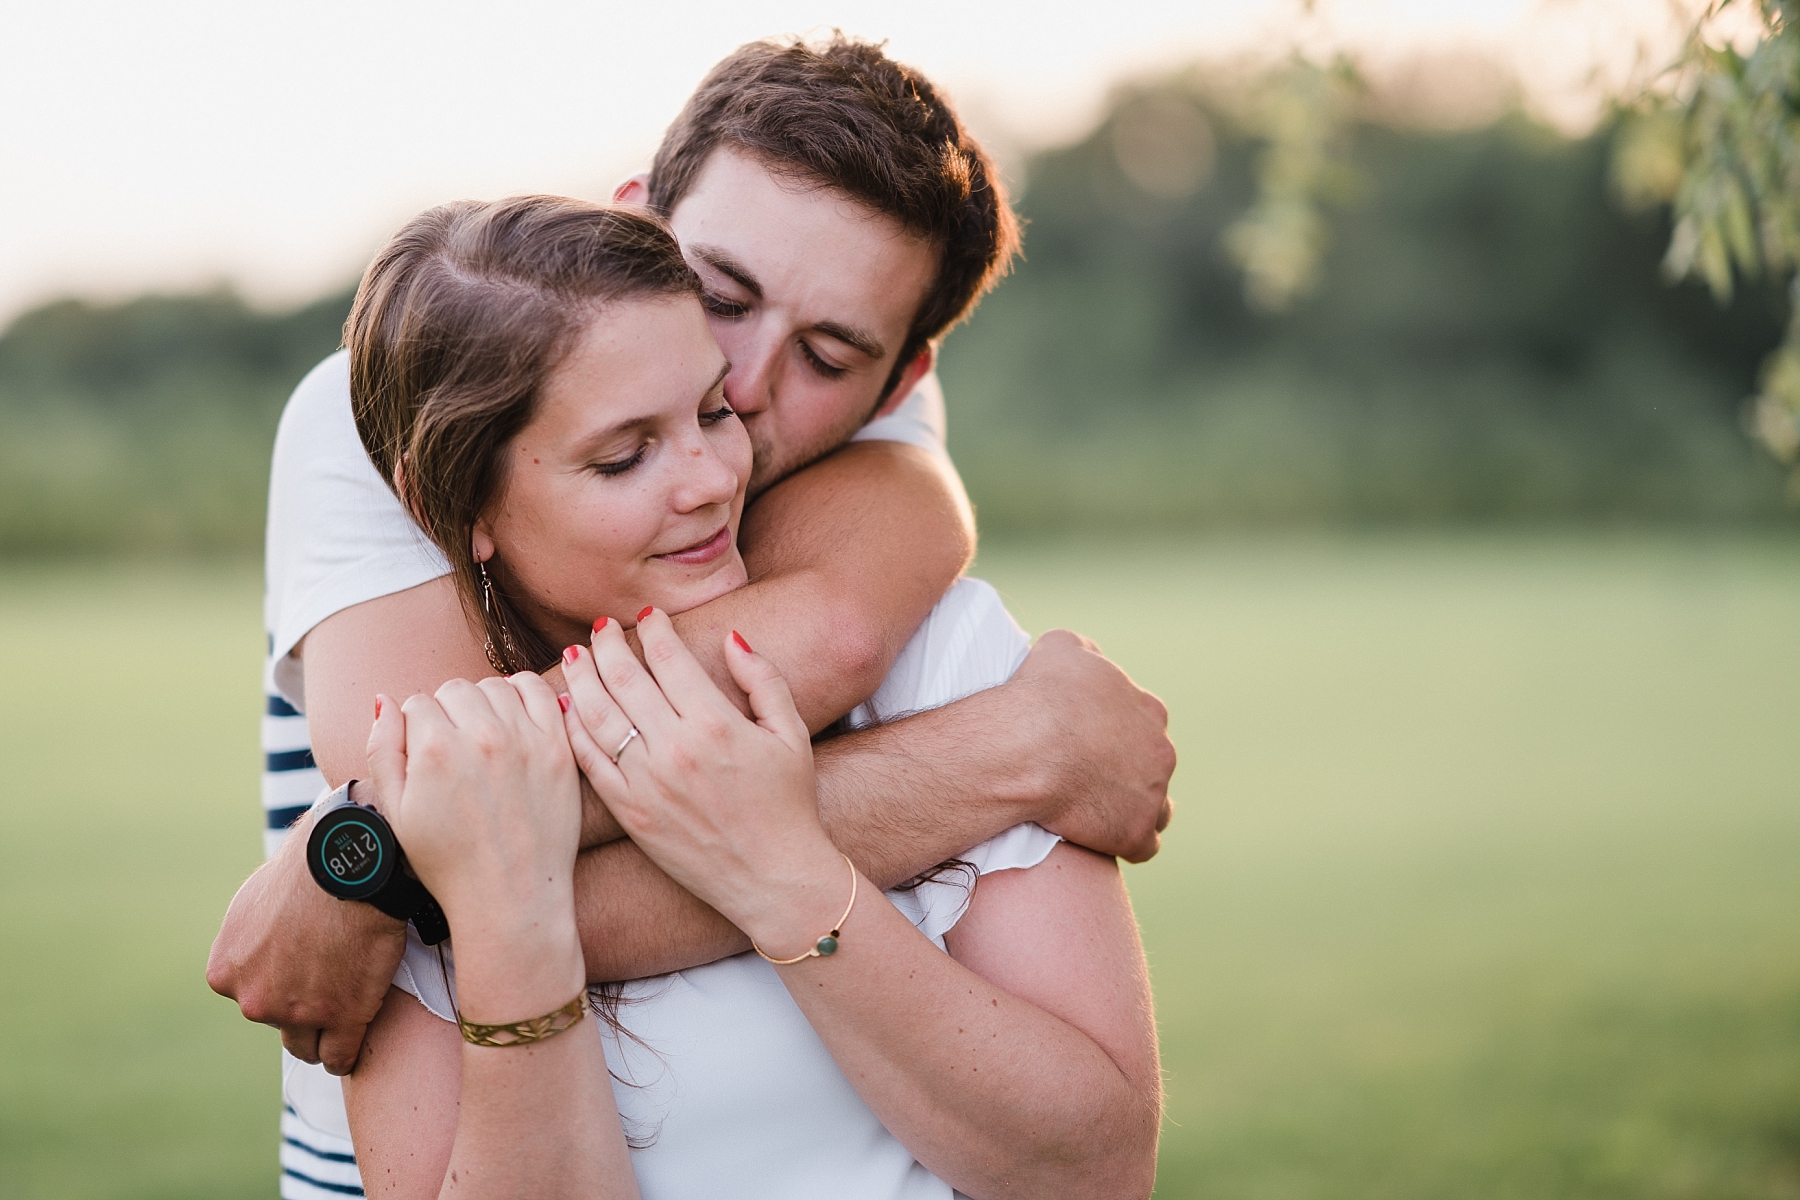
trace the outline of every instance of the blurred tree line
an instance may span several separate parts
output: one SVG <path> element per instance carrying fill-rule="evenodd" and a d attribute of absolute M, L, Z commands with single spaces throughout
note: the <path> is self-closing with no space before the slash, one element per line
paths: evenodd
<path fill-rule="evenodd" d="M 1698 284 L 1670 286 L 1661 273 L 1672 222 L 1665 209 L 1624 203 L 1613 164 L 1619 126 L 1569 140 L 1514 114 L 1480 129 L 1440 132 L 1371 119 L 1332 71 L 1247 83 L 1196 70 L 1120 90 L 1097 129 L 1078 143 L 1038 154 L 1025 165 L 1026 260 L 943 350 L 953 449 L 989 532 L 1289 523 L 1599 520 L 1660 522 L 1792 520 L 1780 468 L 1745 430 L 1745 405 L 1790 316 L 1784 288 L 1767 276 L 1744 280 L 1722 307 Z M 347 291 L 289 313 L 264 313 L 224 291 L 103 306 L 68 299 L 24 314 L 0 338 L 0 553 L 253 547 L 260 542 L 268 449 L 283 400 L 308 367 L 337 345 Z"/>
<path fill-rule="evenodd" d="M 1671 231 L 1666 211 L 1622 203 L 1611 169 L 1617 125 L 1569 140 L 1514 113 L 1484 128 L 1442 133 L 1362 119 L 1341 70 L 1295 69 L 1262 87 L 1214 83 L 1199 69 L 1119 94 L 1104 122 L 1083 142 L 1036 157 L 1022 201 L 1028 259 L 945 348 L 943 374 L 952 399 L 952 445 L 989 529 L 1092 524 L 1592 519 L 1658 521 L 1787 519 L 1781 470 L 1744 430 L 1744 412 L 1765 356 L 1780 341 L 1788 302 L 1776 283 L 1752 280 L 1721 307 L 1697 284 L 1670 287 L 1660 270 Z"/>

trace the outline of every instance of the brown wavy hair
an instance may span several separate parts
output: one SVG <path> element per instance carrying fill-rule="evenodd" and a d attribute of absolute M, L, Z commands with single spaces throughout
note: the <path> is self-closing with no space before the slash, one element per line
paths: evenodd
<path fill-rule="evenodd" d="M 650 207 L 667 216 L 688 193 L 714 151 L 727 145 L 753 155 L 775 172 L 834 189 L 893 219 L 938 248 L 938 274 L 916 314 L 883 394 L 890 392 L 907 365 L 927 345 L 961 320 L 1009 267 L 1019 248 L 1019 226 L 990 157 L 964 126 L 949 103 L 922 73 L 889 59 L 881 46 L 835 34 L 828 41 L 757 41 L 741 47 L 712 68 L 668 130 L 653 161 L 648 183 Z"/>
<path fill-rule="evenodd" d="M 604 306 L 628 299 L 700 294 L 700 284 L 664 223 L 642 210 L 532 194 L 493 202 L 462 201 L 433 208 L 410 220 L 377 255 L 362 278 L 346 327 L 352 407 L 360 438 L 380 473 L 449 562 L 466 612 L 485 630 L 496 667 L 507 672 L 543 668 L 555 662 L 561 648 L 527 619 L 505 583 L 505 570 L 492 571 L 492 604 L 487 603 L 472 546 L 472 530 L 505 486 L 505 445 L 531 420 L 542 385 L 577 335 Z"/>

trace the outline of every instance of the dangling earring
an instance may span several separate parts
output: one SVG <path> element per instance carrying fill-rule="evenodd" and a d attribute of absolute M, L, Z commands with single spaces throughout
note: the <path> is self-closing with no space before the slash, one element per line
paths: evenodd
<path fill-rule="evenodd" d="M 508 657 L 513 656 L 514 650 L 510 633 L 495 606 L 492 582 L 483 559 L 478 561 L 477 565 L 481 580 L 484 612 L 492 616 L 500 629 Z M 487 659 L 496 672 L 502 675 L 509 675 L 512 671 L 504 661 L 490 634 L 485 640 L 484 647 Z"/>

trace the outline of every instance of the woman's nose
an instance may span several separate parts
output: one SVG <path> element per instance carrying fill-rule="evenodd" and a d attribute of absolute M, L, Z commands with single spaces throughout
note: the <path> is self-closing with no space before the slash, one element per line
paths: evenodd
<path fill-rule="evenodd" d="M 736 497 L 740 482 L 737 471 L 721 455 L 708 437 L 698 435 L 688 448 L 688 453 L 680 457 L 683 463 L 681 478 L 673 494 L 673 508 L 679 512 L 689 512 L 710 506 L 728 504 Z"/>

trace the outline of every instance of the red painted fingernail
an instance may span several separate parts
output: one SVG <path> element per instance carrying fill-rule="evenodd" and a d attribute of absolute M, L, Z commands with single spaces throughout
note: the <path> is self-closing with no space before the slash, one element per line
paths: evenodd
<path fill-rule="evenodd" d="M 563 655 L 565 662 L 572 664 L 578 660 L 580 656 L 580 652 L 578 647 L 572 645 L 565 648 Z"/>
<path fill-rule="evenodd" d="M 747 653 L 754 653 L 752 648 L 739 632 L 733 630 L 732 636 L 738 646 Z"/>
<path fill-rule="evenodd" d="M 597 618 L 593 623 L 593 631 L 597 633 L 603 630 L 607 625 L 609 621 L 609 617 L 603 615 Z"/>
<path fill-rule="evenodd" d="M 570 697 L 566 694 L 562 694 L 557 697 L 560 709 L 566 713 L 570 707 Z"/>
<path fill-rule="evenodd" d="M 377 698 L 374 703 L 374 715 L 376 719 L 379 719 L 382 709 L 382 702 L 380 698 Z"/>
<path fill-rule="evenodd" d="M 641 622 L 654 611 L 654 606 L 646 606 L 637 614 L 637 620 Z"/>

